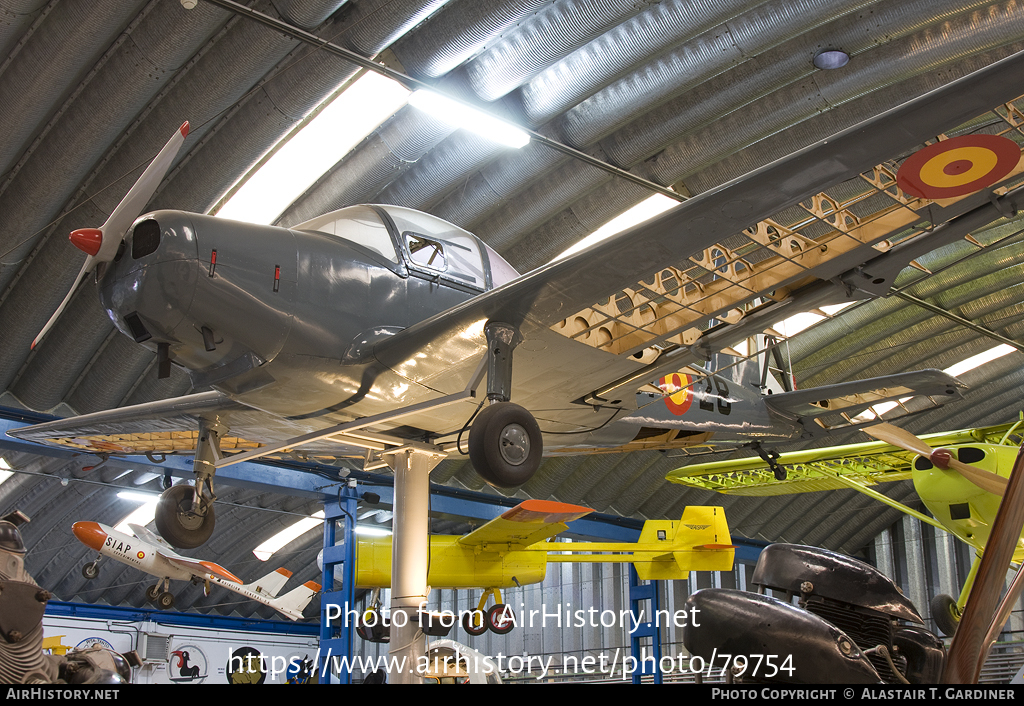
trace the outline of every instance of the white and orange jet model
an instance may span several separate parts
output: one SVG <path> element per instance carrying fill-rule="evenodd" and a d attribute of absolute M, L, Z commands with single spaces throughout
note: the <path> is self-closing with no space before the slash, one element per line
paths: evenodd
<path fill-rule="evenodd" d="M 97 559 L 84 566 L 82 572 L 87 579 L 97 578 L 100 558 L 105 556 L 143 571 L 158 578 L 158 582 L 147 590 L 147 597 L 164 610 L 174 606 L 174 596 L 169 591 L 171 579 L 203 582 L 208 596 L 211 584 L 216 584 L 236 593 L 269 606 L 293 620 L 301 620 L 303 610 L 321 587 L 318 583 L 309 581 L 280 597 L 276 595 L 293 573 L 281 567 L 257 581 L 247 584 L 225 568 L 213 562 L 194 559 L 178 554 L 156 534 L 138 525 L 128 524 L 135 536 L 129 535 L 97 522 L 79 521 L 72 526 L 73 534 L 84 544 L 100 553 Z"/>

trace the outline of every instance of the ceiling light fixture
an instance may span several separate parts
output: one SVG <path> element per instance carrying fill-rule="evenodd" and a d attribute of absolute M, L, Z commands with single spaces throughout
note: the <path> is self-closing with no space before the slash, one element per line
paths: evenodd
<path fill-rule="evenodd" d="M 850 61 L 850 56 L 841 50 L 831 49 L 820 51 L 813 59 L 813 63 L 816 68 L 826 70 L 838 69 L 846 65 Z"/>
<path fill-rule="evenodd" d="M 448 124 L 471 131 L 485 138 L 513 148 L 521 148 L 530 142 L 530 135 L 520 128 L 469 106 L 426 89 L 418 89 L 409 96 L 409 104 Z"/>

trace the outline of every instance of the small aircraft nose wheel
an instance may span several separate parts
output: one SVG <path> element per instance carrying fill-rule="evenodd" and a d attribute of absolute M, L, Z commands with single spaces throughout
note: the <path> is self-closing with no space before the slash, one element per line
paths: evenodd
<path fill-rule="evenodd" d="M 531 479 L 540 464 L 543 450 L 543 442 L 539 426 L 531 414 L 521 406 L 508 402 L 499 402 L 484 408 L 477 417 L 469 432 L 469 455 L 473 467 L 484 480 L 494 486 L 506 488 L 519 486 Z"/>
<path fill-rule="evenodd" d="M 99 571 L 99 569 L 96 562 L 91 562 L 84 565 L 82 569 L 82 573 L 83 577 L 89 580 L 97 578 Z"/>
<path fill-rule="evenodd" d="M 201 499 L 198 510 L 193 511 L 194 490 L 192 486 L 181 484 L 172 487 L 162 493 L 156 509 L 155 522 L 159 534 L 175 548 L 189 549 L 198 547 L 205 543 L 213 533 L 215 520 L 213 504 L 205 497 Z"/>
<path fill-rule="evenodd" d="M 496 604 L 489 609 L 486 616 L 487 627 L 493 632 L 497 634 L 502 635 L 509 633 L 515 626 L 515 622 L 514 613 L 512 607 L 505 604 Z"/>
<path fill-rule="evenodd" d="M 462 626 L 466 633 L 474 637 L 484 634 L 488 629 L 488 625 L 485 612 L 479 610 L 463 613 Z"/>
<path fill-rule="evenodd" d="M 944 594 L 938 594 L 930 602 L 931 615 L 940 631 L 947 637 L 953 636 L 961 619 L 961 612 L 955 600 L 952 596 Z"/>

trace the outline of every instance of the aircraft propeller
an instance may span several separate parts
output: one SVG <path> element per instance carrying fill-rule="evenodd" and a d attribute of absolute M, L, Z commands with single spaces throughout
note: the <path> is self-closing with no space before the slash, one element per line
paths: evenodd
<path fill-rule="evenodd" d="M 87 258 L 65 298 L 30 345 L 33 349 L 61 315 L 85 275 L 96 265 L 113 261 L 126 233 L 152 197 L 171 165 L 189 131 L 189 124 L 186 120 L 164 146 L 106 220 L 99 228 L 82 228 L 71 232 L 69 238 L 76 247 L 88 254 Z"/>
<path fill-rule="evenodd" d="M 937 467 L 944 470 L 952 468 L 973 484 L 985 491 L 1001 496 L 1005 494 L 1008 481 L 1000 476 L 960 461 L 947 449 L 933 449 L 912 433 L 887 423 L 882 423 L 861 429 L 867 434 L 884 442 L 927 458 Z"/>
<path fill-rule="evenodd" d="M 976 579 L 962 617 L 949 648 L 941 679 L 943 683 L 977 683 L 983 663 L 988 655 L 993 633 L 997 634 L 1006 618 L 997 607 L 1006 577 L 1006 569 L 1010 563 L 1024 524 L 1024 445 L 1018 453 L 1010 476 L 1009 487 L 995 519 L 986 549 L 982 556 Z M 1014 581 L 1014 590 L 1020 591 L 1020 582 Z M 1011 594 L 1010 605 L 1016 602 Z"/>

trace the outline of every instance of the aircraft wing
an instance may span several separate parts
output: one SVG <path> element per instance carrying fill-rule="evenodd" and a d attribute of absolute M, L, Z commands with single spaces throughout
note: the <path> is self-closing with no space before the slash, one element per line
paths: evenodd
<path fill-rule="evenodd" d="M 490 521 L 459 539 L 458 543 L 467 546 L 503 545 L 503 548 L 514 549 L 526 547 L 554 536 L 567 529 L 567 523 L 593 512 L 590 508 L 558 502 L 541 500 L 527 500 Z"/>
<path fill-rule="evenodd" d="M 161 454 L 180 452 L 189 455 L 194 452 L 200 417 L 215 418 L 226 423 L 232 433 L 221 440 L 221 449 L 225 454 L 252 450 L 268 442 L 291 439 L 308 432 L 311 427 L 327 426 L 328 422 L 317 420 L 293 421 L 243 405 L 216 391 L 212 391 L 55 420 L 9 431 L 10 436 L 39 443 L 60 446 L 90 453 L 124 455 Z M 303 458 L 314 460 L 319 456 L 330 458 L 348 457 L 361 460 L 365 452 L 365 448 L 351 447 L 335 442 L 323 441 L 301 447 Z"/>
<path fill-rule="evenodd" d="M 446 393 L 462 388 L 484 351 L 482 328 L 487 320 L 516 325 L 525 340 L 516 351 L 513 387 L 518 402 L 534 412 L 571 400 L 629 408 L 634 390 L 668 371 L 676 371 L 780 320 L 779 309 L 799 301 L 800 310 L 868 295 L 870 288 L 892 284 L 883 276 L 870 276 L 864 265 L 882 257 L 877 267 L 898 272 L 926 242 L 925 252 L 942 244 L 933 226 L 982 209 L 992 209 L 988 223 L 1001 215 L 984 194 L 977 193 L 938 202 L 909 195 L 898 187 L 895 176 L 899 161 L 936 136 L 974 120 L 965 130 L 1013 131 L 1011 120 L 990 110 L 1024 93 L 1024 54 L 1016 55 L 686 201 L 667 212 L 567 258 L 556 261 L 381 341 L 373 350 L 378 360 L 401 374 Z M 587 348 L 605 354 L 601 366 L 577 352 Z M 562 369 L 555 394 L 544 371 Z M 1003 183 L 1017 185 L 1023 167 L 1019 162 Z M 928 229 L 911 227 L 927 219 Z"/>
<path fill-rule="evenodd" d="M 166 559 L 173 564 L 188 571 L 202 575 L 208 574 L 242 585 L 242 580 L 223 567 L 213 562 L 197 560 L 182 556 L 158 546 L 157 551 Z"/>
<path fill-rule="evenodd" d="M 864 486 L 910 479 L 915 454 L 879 441 L 782 453 L 776 461 L 788 473 L 785 480 L 777 480 L 766 462 L 759 457 L 755 457 L 688 465 L 667 474 L 668 481 L 691 487 L 733 495 L 766 496 L 851 488 L 845 478 Z M 932 448 L 965 443 L 998 443 L 1014 425 L 1005 424 L 995 426 L 925 435 L 919 437 Z"/>
<path fill-rule="evenodd" d="M 134 524 L 129 524 L 128 526 L 136 537 L 144 541 L 160 546 L 165 547 L 169 550 L 173 551 L 173 549 L 162 537 L 140 525 Z"/>

